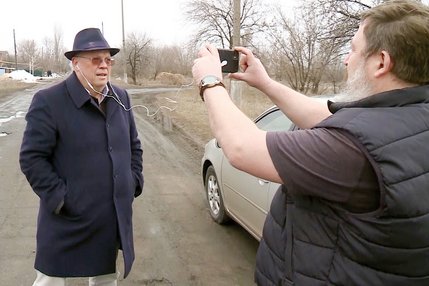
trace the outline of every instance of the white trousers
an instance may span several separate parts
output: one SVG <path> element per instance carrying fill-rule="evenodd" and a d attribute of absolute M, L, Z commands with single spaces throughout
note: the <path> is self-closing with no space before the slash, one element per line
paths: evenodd
<path fill-rule="evenodd" d="M 37 275 L 36 279 L 33 284 L 33 286 L 67 286 L 67 278 L 58 277 L 54 277 L 48 276 L 36 270 Z M 117 279 L 120 274 L 115 273 L 104 275 L 89 277 L 88 286 L 117 286 Z"/>

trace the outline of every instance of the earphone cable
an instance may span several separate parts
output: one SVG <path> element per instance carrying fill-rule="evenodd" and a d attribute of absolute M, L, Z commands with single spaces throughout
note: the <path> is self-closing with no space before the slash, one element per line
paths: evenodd
<path fill-rule="evenodd" d="M 179 102 L 166 97 L 164 98 L 168 101 L 177 105 L 173 108 L 163 105 L 157 108 L 157 110 L 151 114 L 149 109 L 147 106 L 138 104 L 139 105 L 133 105 L 129 107 L 127 107 L 124 105 L 115 91 L 111 83 L 109 86 L 112 91 L 112 93 L 116 96 L 114 96 L 97 91 L 92 85 L 77 65 L 77 69 L 81 74 L 87 83 L 90 88 L 96 93 L 101 95 L 105 97 L 113 98 L 124 110 L 128 112 L 134 108 L 141 107 L 145 109 L 146 109 L 146 114 L 148 117 L 152 117 L 156 115 L 160 110 L 165 109 L 169 110 L 171 112 L 177 109 Z M 190 82 L 192 83 L 181 85 L 180 87 L 177 91 L 175 97 L 178 98 L 178 95 L 181 90 L 186 87 L 189 87 L 193 85 L 194 81 Z M 109 74 L 109 79 L 108 83 L 110 83 L 110 76 Z"/>

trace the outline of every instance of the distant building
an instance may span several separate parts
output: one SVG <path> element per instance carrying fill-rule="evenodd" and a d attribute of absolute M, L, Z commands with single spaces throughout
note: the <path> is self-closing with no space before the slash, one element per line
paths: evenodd
<path fill-rule="evenodd" d="M 8 60 L 9 55 L 7 51 L 0 51 L 0 67 L 6 65 L 3 62 Z"/>
<path fill-rule="evenodd" d="M 14 70 L 15 70 L 13 63 L 9 62 L 9 53 L 6 51 L 0 51 L 0 75 L 2 75 L 5 73 L 9 73 Z"/>
<path fill-rule="evenodd" d="M 9 73 L 15 70 L 15 68 L 13 68 L 2 66 L 4 67 L 0 66 L 0 76 L 6 73 Z"/>

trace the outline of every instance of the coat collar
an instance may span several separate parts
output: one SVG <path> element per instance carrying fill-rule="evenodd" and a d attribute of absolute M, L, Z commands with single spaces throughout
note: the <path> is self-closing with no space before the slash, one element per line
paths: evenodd
<path fill-rule="evenodd" d="M 384 92 L 373 95 L 356 101 L 350 102 L 336 102 L 328 101 L 328 106 L 330 111 L 334 113 L 343 108 L 352 108 L 387 107 L 398 107 L 411 104 L 424 103 L 429 103 L 429 85 L 424 85 L 422 86 L 412 87 L 401 89 L 397 89 Z"/>
<path fill-rule="evenodd" d="M 69 93 L 73 101 L 77 108 L 81 108 L 85 103 L 91 99 L 90 96 L 87 91 L 82 84 L 81 84 L 76 75 L 74 71 L 66 80 L 66 86 Z"/>
<path fill-rule="evenodd" d="M 69 93 L 72 100 L 77 108 L 80 108 L 89 101 L 91 101 L 91 97 L 88 92 L 80 82 L 76 75 L 74 71 L 66 80 L 66 87 Z M 109 98 L 105 98 L 107 109 L 107 116 L 108 118 L 112 117 L 115 112 L 121 108 L 119 104 L 114 100 L 110 100 Z M 109 95 L 113 96 L 118 97 L 118 95 L 113 95 L 113 88 L 111 85 L 109 88 Z"/>

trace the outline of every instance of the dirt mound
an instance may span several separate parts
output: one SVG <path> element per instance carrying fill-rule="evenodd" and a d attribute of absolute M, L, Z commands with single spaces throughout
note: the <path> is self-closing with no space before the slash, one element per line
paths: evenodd
<path fill-rule="evenodd" d="M 166 72 L 161 72 L 156 76 L 156 80 L 162 83 L 162 84 L 171 85 L 181 85 L 185 84 L 186 79 L 185 78 L 182 74 L 174 74 Z"/>

